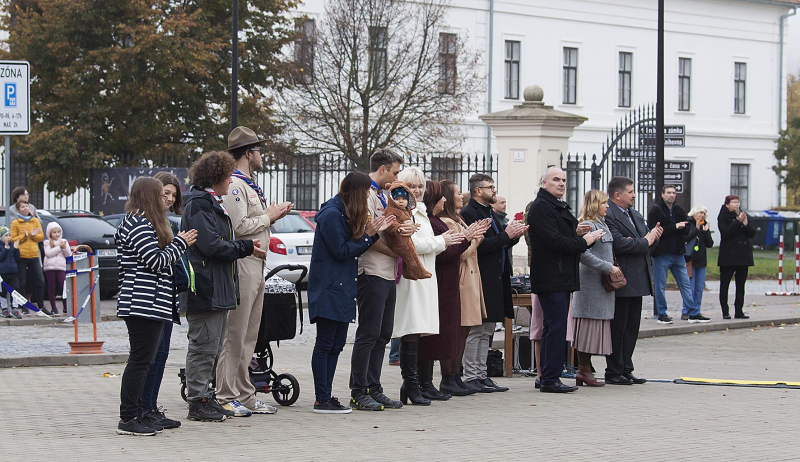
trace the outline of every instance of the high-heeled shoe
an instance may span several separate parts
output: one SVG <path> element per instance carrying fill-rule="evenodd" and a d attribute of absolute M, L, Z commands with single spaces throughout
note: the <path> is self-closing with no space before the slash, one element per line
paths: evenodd
<path fill-rule="evenodd" d="M 593 374 L 590 366 L 579 366 L 576 375 L 576 385 L 581 386 L 586 385 L 592 387 L 601 387 L 605 385 L 605 383 L 597 381 Z"/>
<path fill-rule="evenodd" d="M 437 400 L 444 401 L 450 399 L 451 395 L 443 393 L 436 388 L 432 381 L 433 375 L 434 361 L 418 361 L 418 369 L 420 389 L 423 397 L 432 400 Z"/>
<path fill-rule="evenodd" d="M 423 396 L 420 388 L 417 359 L 418 355 L 418 342 L 401 342 L 400 352 L 401 372 L 403 378 L 403 382 L 400 388 L 400 400 L 406 406 L 410 400 L 412 405 L 420 405 L 427 406 L 431 404 L 431 400 Z"/>

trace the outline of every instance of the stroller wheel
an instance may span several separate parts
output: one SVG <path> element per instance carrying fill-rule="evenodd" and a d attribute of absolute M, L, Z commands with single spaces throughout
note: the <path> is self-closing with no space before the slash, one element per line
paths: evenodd
<path fill-rule="evenodd" d="M 272 383 L 272 391 L 273 397 L 277 403 L 283 406 L 289 406 L 295 403 L 299 397 L 299 383 L 293 375 L 287 374 L 279 374 Z"/>
<path fill-rule="evenodd" d="M 187 389 L 185 384 L 183 384 L 181 385 L 181 389 L 180 391 L 182 399 L 186 402 L 188 402 L 187 393 Z"/>

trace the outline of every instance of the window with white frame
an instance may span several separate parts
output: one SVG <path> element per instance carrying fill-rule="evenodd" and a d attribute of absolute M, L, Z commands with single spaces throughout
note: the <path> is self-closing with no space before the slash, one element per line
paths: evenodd
<path fill-rule="evenodd" d="M 618 106 L 627 108 L 631 107 L 632 83 L 632 72 L 633 52 L 619 52 L 619 91 Z"/>
<path fill-rule="evenodd" d="M 563 47 L 563 96 L 562 100 L 563 104 L 576 104 L 577 100 L 577 83 L 578 61 L 578 49 L 571 47 Z"/>
<path fill-rule="evenodd" d="M 679 71 L 678 75 L 679 79 L 678 84 L 679 84 L 678 91 L 678 111 L 690 111 L 691 105 L 691 80 L 692 62 L 691 58 L 679 58 Z"/>
<path fill-rule="evenodd" d="M 295 30 L 298 34 L 294 44 L 295 45 L 294 58 L 298 71 L 297 82 L 303 84 L 309 84 L 313 83 L 314 50 L 316 33 L 315 26 L 315 19 L 302 18 L 295 20 Z"/>
<path fill-rule="evenodd" d="M 520 47 L 521 43 L 518 41 L 505 40 L 505 82 L 504 98 L 509 99 L 519 99 L 520 62 Z"/>
<path fill-rule="evenodd" d="M 387 27 L 377 26 L 370 26 L 368 31 L 369 33 L 369 60 L 371 80 L 370 82 L 375 89 L 383 89 L 386 83 L 387 75 L 388 51 L 388 31 Z"/>
<path fill-rule="evenodd" d="M 730 189 L 730 194 L 739 196 L 740 200 L 740 210 L 747 210 L 749 207 L 749 178 L 750 164 L 731 164 Z"/>
<path fill-rule="evenodd" d="M 440 74 L 439 83 L 439 94 L 455 95 L 457 75 L 457 50 L 457 38 L 456 34 L 450 33 L 439 33 L 439 70 Z"/>
<path fill-rule="evenodd" d="M 735 63 L 734 88 L 734 114 L 746 114 L 746 77 L 747 67 L 746 63 L 737 62 Z"/>

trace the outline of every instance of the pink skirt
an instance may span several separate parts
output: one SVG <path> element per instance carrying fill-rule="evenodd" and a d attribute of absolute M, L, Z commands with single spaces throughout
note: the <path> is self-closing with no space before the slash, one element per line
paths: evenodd
<path fill-rule="evenodd" d="M 542 308 L 539 302 L 537 294 L 532 294 L 532 316 L 530 326 L 530 340 L 541 340 L 543 331 L 543 315 Z M 571 299 L 570 300 L 567 323 L 567 342 L 572 342 L 574 338 L 573 327 L 573 321 Z"/>
<path fill-rule="evenodd" d="M 580 352 L 598 355 L 610 355 L 612 351 L 611 330 L 610 326 L 611 320 L 606 320 L 583 318 L 574 318 L 571 324 L 573 326 L 574 338 L 571 345 Z"/>

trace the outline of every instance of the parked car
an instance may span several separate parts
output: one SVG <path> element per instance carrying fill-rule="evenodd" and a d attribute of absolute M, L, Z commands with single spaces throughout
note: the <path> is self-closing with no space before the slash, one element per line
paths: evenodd
<path fill-rule="evenodd" d="M 120 223 L 125 216 L 126 214 L 123 213 L 121 214 L 104 215 L 102 218 L 109 223 L 115 228 L 118 228 Z"/>
<path fill-rule="evenodd" d="M 299 214 L 315 229 L 316 229 L 316 222 L 315 217 L 318 212 L 316 211 L 298 211 Z"/>
<path fill-rule="evenodd" d="M 99 287 L 101 298 L 106 299 L 111 298 L 118 293 L 119 277 L 119 270 L 117 260 L 117 251 L 114 239 L 116 228 L 100 216 L 87 211 L 73 210 L 44 210 L 38 209 L 37 213 L 44 230 L 50 222 L 56 221 L 63 230 L 63 236 L 69 243 L 73 250 L 79 245 L 87 245 L 93 249 L 97 255 L 100 274 L 100 283 Z"/>
<path fill-rule="evenodd" d="M 292 211 L 270 227 L 271 234 L 266 262 L 265 274 L 278 265 L 297 264 L 309 267 L 310 265 L 315 229 L 298 211 Z M 282 271 L 277 274 L 288 281 L 303 284 L 307 281 L 307 277 L 302 281 L 298 281 L 300 273 L 296 272 Z"/>

